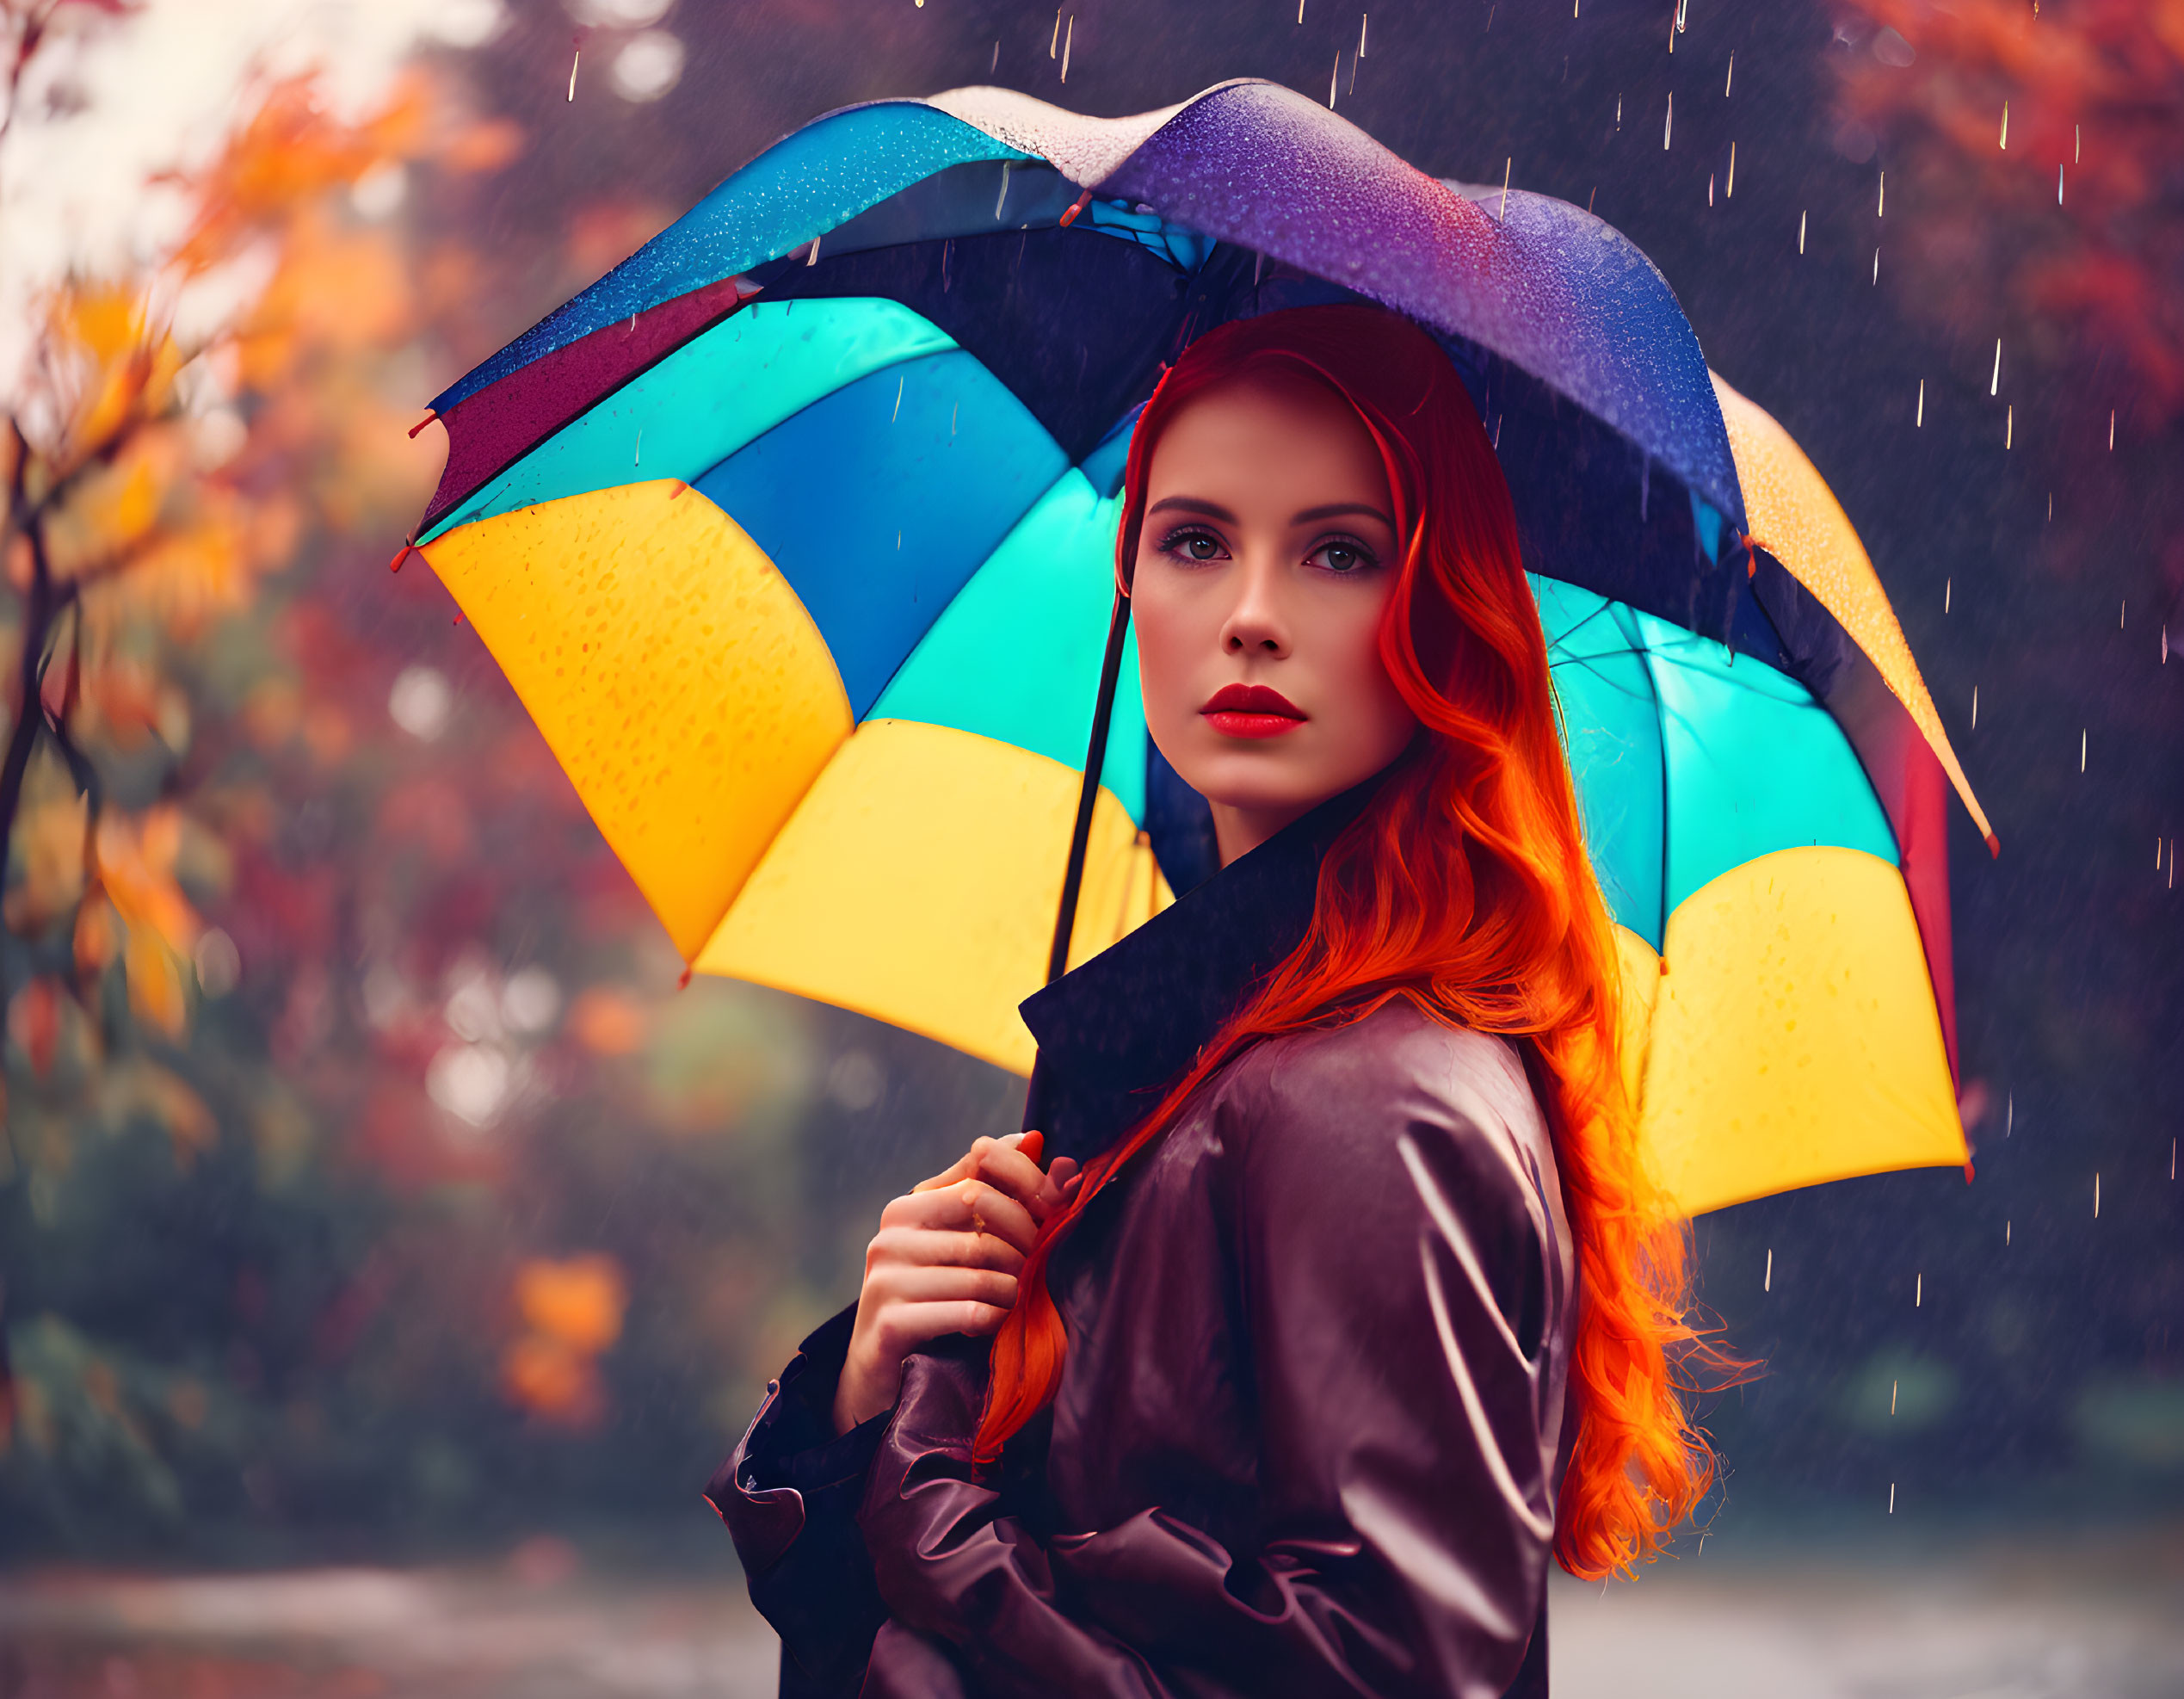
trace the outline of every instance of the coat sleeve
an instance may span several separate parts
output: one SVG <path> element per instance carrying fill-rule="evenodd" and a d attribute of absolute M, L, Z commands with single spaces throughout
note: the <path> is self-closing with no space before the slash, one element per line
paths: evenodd
<path fill-rule="evenodd" d="M 886 1412 L 839 1436 L 832 1430 L 832 1404 L 856 1312 L 854 1303 L 810 1335 L 763 1401 L 739 1445 L 704 1490 L 733 1538 L 754 1603 L 781 1637 L 783 1699 L 845 1699 L 855 1694 L 875 1633 L 885 1616 L 855 1516 L 871 1459 L 886 1424 Z"/>
<path fill-rule="evenodd" d="M 910 1359 L 903 1397 L 869 1472 L 861 1517 L 892 1622 L 875 1653 L 867 1695 L 891 1693 L 885 1653 L 902 1627 L 936 1642 L 973 1677 L 967 1690 L 1012 1695 L 1502 1696 L 1520 1680 L 1541 1613 L 1553 1517 L 1553 1448 L 1542 1444 L 1544 1362 L 1562 1289 L 1538 1152 L 1513 1134 L 1508 1119 L 1538 1113 L 1506 1046 L 1417 1022 L 1393 1047 L 1328 1033 L 1281 1045 L 1274 1061 L 1239 1066 L 1213 1109 L 1230 1165 L 1224 1240 L 1231 1246 L 1261 1424 L 1262 1524 L 1249 1548 L 1233 1550 L 1156 1505 L 1114 1527 L 1040 1540 L 998 1504 L 994 1482 L 968 1460 L 984 1385 L 984 1352 L 958 1349 Z"/>

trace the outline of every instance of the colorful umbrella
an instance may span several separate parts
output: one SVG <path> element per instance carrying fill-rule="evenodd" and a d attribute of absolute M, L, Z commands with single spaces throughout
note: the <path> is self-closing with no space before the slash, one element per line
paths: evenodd
<path fill-rule="evenodd" d="M 1032 1051 L 1015 1005 L 1043 980 L 1103 667 L 1119 481 L 1132 424 L 1164 359 L 1228 318 L 1316 301 L 1370 299 L 1404 312 L 1437 335 L 1473 391 L 1508 473 L 1552 654 L 1589 837 L 1632 967 L 1632 1067 L 1665 1177 L 1691 1210 L 1842 1175 L 1965 1158 L 1955 1109 L 1940 763 L 1972 802 L 1871 567 L 1827 488 L 1778 425 L 1711 376 L 1672 293 L 1640 252 L 1602 222 L 1550 197 L 1428 179 L 1328 110 L 1274 84 L 1237 81 L 1157 114 L 1098 120 L 990 88 L 845 108 L 785 138 L 616 269 L 438 398 L 450 454 L 418 543 L 500 662 L 618 854 L 694 970 L 752 979 L 872 1014 L 1021 1073 Z M 1089 812 L 1069 960 L 1104 948 L 1207 871 L 1204 809 L 1150 747 L 1126 646 Z"/>

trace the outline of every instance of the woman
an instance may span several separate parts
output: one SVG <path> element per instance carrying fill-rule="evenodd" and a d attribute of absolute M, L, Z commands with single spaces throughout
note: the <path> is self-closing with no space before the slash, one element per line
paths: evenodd
<path fill-rule="evenodd" d="M 1669 1351 L 1682 1348 L 1682 1242 L 1641 1175 L 1617 1048 L 1617 948 L 1584 849 L 1508 491 L 1470 396 L 1438 344 L 1391 312 L 1341 304 L 1229 323 L 1191 344 L 1160 383 L 1138 423 L 1124 484 L 1117 569 L 1137 627 L 1147 726 L 1163 757 L 1210 804 L 1223 869 L 1157 918 L 1023 1005 L 1041 1052 L 1021 1141 L 981 1141 L 957 1166 L 887 1206 L 858 1301 L 807 1340 L 708 1493 L 734 1533 L 756 1601 L 784 1636 L 784 1694 L 1544 1694 L 1546 1561 L 1595 1579 L 1644 1560 L 1706 1487 L 1711 1459 L 1671 1384 Z"/>

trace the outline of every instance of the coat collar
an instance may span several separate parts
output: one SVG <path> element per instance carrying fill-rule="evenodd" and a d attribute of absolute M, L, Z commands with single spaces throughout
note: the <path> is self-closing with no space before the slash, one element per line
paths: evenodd
<path fill-rule="evenodd" d="M 1185 1070 L 1255 981 L 1289 955 L 1303 939 L 1312 916 L 1320 862 L 1335 839 L 1362 811 L 1381 782 L 1378 775 L 1316 808 L 1185 895 L 1114 945 L 1023 1001 L 1019 1010 L 1039 1045 L 1023 1124 L 1044 1132 L 1046 1153 L 1088 1160 L 1157 1105 L 1160 1092 Z"/>

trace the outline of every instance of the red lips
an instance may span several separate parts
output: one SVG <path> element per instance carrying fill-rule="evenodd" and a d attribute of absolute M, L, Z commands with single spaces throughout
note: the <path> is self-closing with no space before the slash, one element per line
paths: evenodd
<path fill-rule="evenodd" d="M 1308 717 L 1277 691 L 1267 686 L 1231 683 L 1220 689 L 1200 711 L 1216 730 L 1226 736 L 1255 738 L 1280 736 L 1303 723 Z"/>

